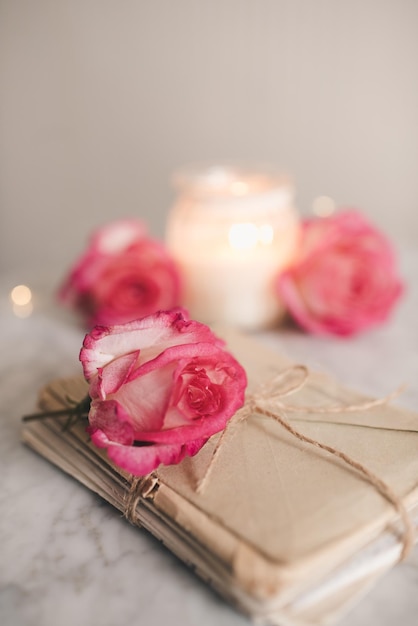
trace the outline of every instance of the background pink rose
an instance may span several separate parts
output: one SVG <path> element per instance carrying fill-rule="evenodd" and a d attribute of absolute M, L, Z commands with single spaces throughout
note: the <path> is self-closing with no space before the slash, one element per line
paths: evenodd
<path fill-rule="evenodd" d="M 145 316 L 161 309 L 169 309 L 179 304 L 179 276 L 174 263 L 162 244 L 150 238 L 141 222 L 134 220 L 121 220 L 109 224 L 96 231 L 91 238 L 88 248 L 73 268 L 64 283 L 59 294 L 62 301 L 79 311 L 86 319 L 89 325 L 122 323 Z"/>
<path fill-rule="evenodd" d="M 314 333 L 348 336 L 385 321 L 402 291 L 402 284 L 398 276 L 393 251 L 388 240 L 359 213 L 351 209 L 327 218 L 309 220 L 304 223 L 302 232 L 301 251 L 296 263 L 279 277 L 278 285 L 279 293 L 290 313 L 303 328 Z"/>
<path fill-rule="evenodd" d="M 192 455 L 199 451 L 210 436 L 224 429 L 228 421 L 243 403 L 246 384 L 246 374 L 242 367 L 224 348 L 224 343 L 214 335 L 207 326 L 186 318 L 184 310 L 162 312 L 127 324 L 107 327 L 95 327 L 85 338 L 80 356 L 86 378 L 89 382 L 92 401 L 89 416 L 89 433 L 94 444 L 106 448 L 109 456 L 117 465 L 135 475 L 145 475 L 161 464 L 177 463 L 186 455 Z"/>

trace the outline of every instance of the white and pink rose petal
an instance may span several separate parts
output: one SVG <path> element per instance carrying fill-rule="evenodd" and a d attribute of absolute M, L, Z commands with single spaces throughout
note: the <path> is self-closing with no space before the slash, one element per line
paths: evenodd
<path fill-rule="evenodd" d="M 206 443 L 207 439 L 198 439 L 187 443 L 171 444 L 160 444 L 156 443 L 148 445 L 123 445 L 108 438 L 103 431 L 98 430 L 91 435 L 93 442 L 96 446 L 107 449 L 107 453 L 110 459 L 118 466 L 128 472 L 136 476 L 143 476 L 151 472 L 161 464 L 167 465 L 176 464 L 183 460 L 185 456 L 194 456 L 202 447 Z"/>

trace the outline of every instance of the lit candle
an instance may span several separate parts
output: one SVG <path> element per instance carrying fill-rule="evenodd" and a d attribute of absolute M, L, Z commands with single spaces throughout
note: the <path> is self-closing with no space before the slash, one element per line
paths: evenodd
<path fill-rule="evenodd" d="M 250 330 L 272 327 L 285 313 L 275 287 L 278 274 L 291 263 L 295 255 L 299 237 L 299 224 L 296 211 L 293 206 L 293 189 L 288 179 L 264 169 L 255 171 L 234 167 L 214 166 L 204 169 L 192 169 L 179 173 L 174 180 L 178 193 L 177 201 L 170 212 L 167 228 L 167 245 L 179 267 L 183 282 L 183 303 L 193 318 L 208 323 L 222 322 Z"/>

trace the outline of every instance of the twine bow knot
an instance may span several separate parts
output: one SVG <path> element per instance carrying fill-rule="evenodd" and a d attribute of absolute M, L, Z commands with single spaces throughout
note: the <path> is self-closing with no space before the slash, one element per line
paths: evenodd
<path fill-rule="evenodd" d="M 288 410 L 290 405 L 283 404 L 282 399 L 299 391 L 305 384 L 308 378 L 309 374 L 308 368 L 303 365 L 294 365 L 276 374 L 268 383 L 264 383 L 258 386 L 254 392 L 245 400 L 249 410 L 256 412 L 261 405 L 269 405 L 284 410 Z M 291 409 L 297 407 L 290 407 Z"/>
<path fill-rule="evenodd" d="M 229 422 L 220 436 L 204 475 L 197 485 L 197 493 L 203 493 L 207 485 L 226 438 L 236 425 L 251 416 L 265 416 L 275 420 L 291 434 L 303 443 L 307 443 L 331 454 L 359 472 L 384 498 L 390 502 L 398 513 L 403 523 L 401 560 L 405 559 L 413 546 L 415 535 L 414 525 L 401 499 L 387 483 L 361 463 L 338 449 L 323 443 L 304 434 L 292 426 L 285 416 L 287 412 L 320 413 L 337 413 L 363 411 L 386 404 L 400 393 L 400 389 L 383 398 L 357 404 L 313 407 L 297 405 L 293 405 L 283 402 L 283 399 L 299 391 L 305 384 L 309 376 L 309 369 L 302 365 L 294 365 L 280 372 L 267 383 L 259 385 L 253 393 L 248 396 L 244 405 Z"/>

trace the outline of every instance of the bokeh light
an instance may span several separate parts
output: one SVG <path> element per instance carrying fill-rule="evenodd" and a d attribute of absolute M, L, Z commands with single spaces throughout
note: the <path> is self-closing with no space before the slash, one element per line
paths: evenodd
<path fill-rule="evenodd" d="M 315 198 L 312 205 L 312 210 L 315 215 L 319 217 L 327 217 L 333 214 L 336 208 L 336 204 L 333 198 L 326 196 L 320 196 Z"/>
<path fill-rule="evenodd" d="M 30 288 L 23 284 L 21 284 L 16 286 L 11 290 L 10 295 L 10 299 L 12 303 L 12 308 L 14 313 L 17 317 L 24 318 L 30 316 L 33 311 L 32 292 Z"/>

